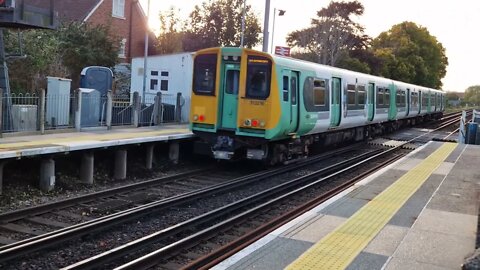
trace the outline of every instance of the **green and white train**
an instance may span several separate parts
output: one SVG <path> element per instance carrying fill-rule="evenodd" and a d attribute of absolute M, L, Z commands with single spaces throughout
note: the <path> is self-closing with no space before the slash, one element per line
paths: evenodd
<path fill-rule="evenodd" d="M 208 145 L 214 156 L 219 159 L 230 159 L 235 157 L 264 160 L 272 164 L 307 155 L 310 146 L 314 144 L 327 145 L 351 140 L 358 141 L 372 135 L 394 130 L 404 125 L 441 117 L 444 110 L 445 93 L 443 91 L 337 68 L 285 57 L 276 56 L 244 48 L 211 48 L 199 51 L 195 54 L 190 117 L 192 131 L 200 137 Z"/>

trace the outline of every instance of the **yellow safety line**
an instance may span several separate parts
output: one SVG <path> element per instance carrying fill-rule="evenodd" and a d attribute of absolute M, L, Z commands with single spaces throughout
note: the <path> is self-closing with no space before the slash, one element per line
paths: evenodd
<path fill-rule="evenodd" d="M 404 175 L 393 184 L 359 210 L 341 225 L 322 239 L 286 268 L 287 269 L 345 269 L 380 231 L 403 205 L 418 189 L 434 171 L 456 147 L 457 143 L 444 143 L 441 147 L 415 167 Z"/>
<path fill-rule="evenodd" d="M 94 141 L 103 141 L 124 139 L 128 139 L 141 137 L 145 137 L 156 136 L 175 133 L 184 132 L 189 132 L 189 129 L 167 129 L 163 130 L 141 132 L 116 133 L 96 134 L 84 134 L 76 136 L 59 138 L 55 138 L 43 139 L 38 136 L 38 140 L 25 142 L 6 143 L 0 144 L 0 149 L 5 149 L 22 147 L 43 146 L 50 144 L 55 145 L 61 143 L 71 142 Z"/>

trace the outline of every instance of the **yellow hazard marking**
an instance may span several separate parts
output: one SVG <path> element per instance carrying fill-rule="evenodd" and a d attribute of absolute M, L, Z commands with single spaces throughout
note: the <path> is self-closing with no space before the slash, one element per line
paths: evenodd
<path fill-rule="evenodd" d="M 91 133 L 75 135 L 74 136 L 66 137 L 42 139 L 41 136 L 35 137 L 35 141 L 29 141 L 10 143 L 0 143 L 0 151 L 9 149 L 44 147 L 59 145 L 63 146 L 67 143 L 73 143 L 89 141 L 89 142 L 96 141 L 102 141 L 119 140 L 137 138 L 153 137 L 158 136 L 169 135 L 179 133 L 190 133 L 189 129 L 166 129 L 164 130 L 146 131 L 142 131 L 114 133 L 96 134 Z"/>
<path fill-rule="evenodd" d="M 286 268 L 287 269 L 345 269 L 380 231 L 403 205 L 419 188 L 433 172 L 458 145 L 455 143 L 444 143 L 441 147 L 415 167 L 400 178 L 393 184 L 381 193 L 359 210 L 341 225 L 327 235 Z"/>

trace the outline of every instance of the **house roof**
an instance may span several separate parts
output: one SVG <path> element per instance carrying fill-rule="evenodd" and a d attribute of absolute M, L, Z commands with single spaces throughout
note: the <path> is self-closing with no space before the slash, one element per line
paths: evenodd
<path fill-rule="evenodd" d="M 60 20 L 64 19 L 78 21 L 84 21 L 85 19 L 96 6 L 104 0 L 53 0 L 54 4 L 54 9 Z M 31 5 L 36 7 L 45 8 L 50 8 L 50 0 L 24 0 L 25 5 Z"/>

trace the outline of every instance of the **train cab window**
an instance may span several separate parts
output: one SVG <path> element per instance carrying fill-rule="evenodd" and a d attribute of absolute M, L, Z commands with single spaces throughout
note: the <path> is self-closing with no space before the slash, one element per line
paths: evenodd
<path fill-rule="evenodd" d="M 283 76 L 283 101 L 288 101 L 289 93 L 289 77 L 287 76 Z"/>
<path fill-rule="evenodd" d="M 355 85 L 351 84 L 348 84 L 347 87 L 347 101 L 349 106 L 354 106 L 356 105 L 355 96 L 356 92 L 355 91 Z"/>
<path fill-rule="evenodd" d="M 225 84 L 226 90 L 225 88 L 226 93 L 231 94 L 238 94 L 239 87 L 239 83 L 240 71 L 238 70 L 228 70 L 226 76 L 226 86 Z"/>
<path fill-rule="evenodd" d="M 364 85 L 360 85 L 358 86 L 357 87 L 357 93 L 358 105 L 361 106 L 365 105 L 365 97 L 366 93 L 365 91 L 365 87 Z"/>
<path fill-rule="evenodd" d="M 248 98 L 261 99 L 265 99 L 269 96 L 270 92 L 271 68 L 272 65 L 270 60 L 268 58 L 259 56 L 248 56 L 247 74 L 246 97 Z"/>
<path fill-rule="evenodd" d="M 296 105 L 297 103 L 297 79 L 296 77 L 292 77 L 291 80 L 291 101 L 293 105 Z"/>
<path fill-rule="evenodd" d="M 205 54 L 203 55 L 199 55 L 195 57 L 194 64 L 193 85 L 193 89 L 194 93 L 202 95 L 214 95 L 215 93 L 216 72 L 217 60 L 217 54 Z"/>
<path fill-rule="evenodd" d="M 377 105 L 381 105 L 385 104 L 383 103 L 384 99 L 384 89 L 382 88 L 377 88 Z"/>
<path fill-rule="evenodd" d="M 314 80 L 313 95 L 314 105 L 317 106 L 325 106 L 326 102 L 326 94 L 325 96 L 326 89 L 325 85 L 326 85 L 324 80 Z"/>

